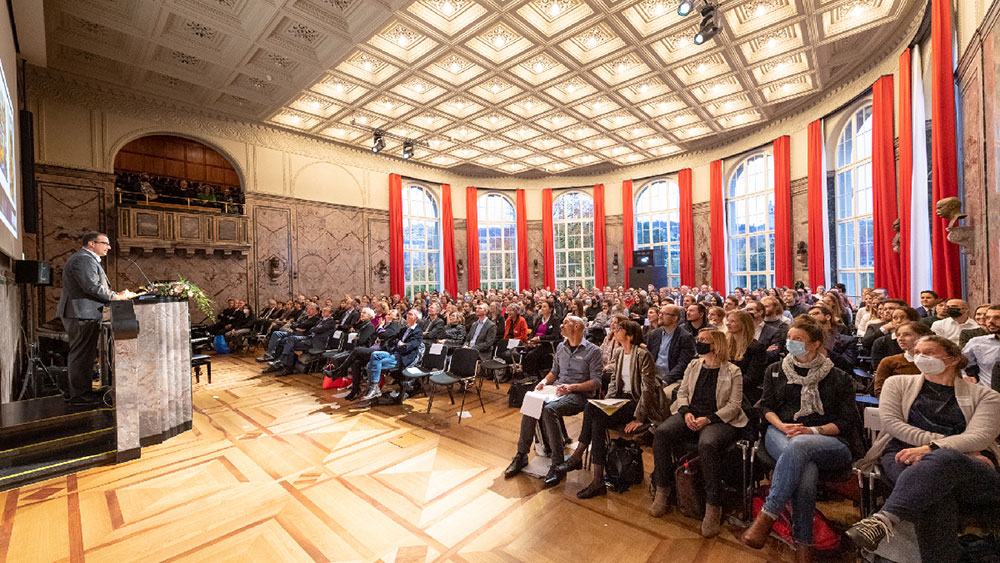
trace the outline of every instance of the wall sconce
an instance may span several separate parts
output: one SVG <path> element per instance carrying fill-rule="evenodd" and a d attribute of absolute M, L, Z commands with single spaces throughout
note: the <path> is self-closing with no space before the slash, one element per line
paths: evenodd
<path fill-rule="evenodd" d="M 464 263 L 462 259 L 458 259 L 456 267 L 457 271 L 457 277 L 460 281 L 463 277 L 464 271 L 465 270 Z"/>
<path fill-rule="evenodd" d="M 538 277 L 539 275 L 539 263 L 537 259 L 534 259 L 533 264 L 533 277 Z"/>
<path fill-rule="evenodd" d="M 272 255 L 264 260 L 265 265 L 268 275 L 272 281 L 277 281 L 284 272 L 284 266 L 281 259 L 275 255 Z"/>
<path fill-rule="evenodd" d="M 613 267 L 613 271 L 616 276 L 619 272 L 619 259 L 618 254 L 616 251 L 613 256 L 613 261 L 612 263 Z"/>
<path fill-rule="evenodd" d="M 389 269 L 387 265 L 384 260 L 380 260 L 374 267 L 373 265 L 372 271 L 378 279 L 379 283 L 384 283 L 389 273 Z"/>

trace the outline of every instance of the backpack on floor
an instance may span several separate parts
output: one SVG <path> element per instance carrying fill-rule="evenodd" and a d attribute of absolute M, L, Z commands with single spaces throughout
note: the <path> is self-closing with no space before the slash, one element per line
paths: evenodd
<path fill-rule="evenodd" d="M 821 512 L 814 509 L 813 522 L 814 548 L 816 552 L 838 552 L 841 546 L 840 536 L 832 527 L 829 522 Z M 795 545 L 792 536 L 792 525 L 790 519 L 790 506 L 786 506 L 775 522 L 771 532 L 778 535 L 781 541 L 789 545 Z M 757 516 L 762 508 L 769 491 L 769 486 L 762 486 L 754 496 L 753 503 L 753 517 Z"/>
<path fill-rule="evenodd" d="M 508 390 L 508 406 L 512 408 L 521 408 L 524 398 L 527 392 L 532 391 L 538 383 L 538 379 L 534 377 L 526 377 L 512 382 Z"/>
<path fill-rule="evenodd" d="M 614 491 L 620 493 L 626 492 L 631 486 L 641 484 L 644 478 L 644 471 L 641 447 L 632 441 L 621 438 L 615 438 L 608 446 L 605 468 L 605 483 Z"/>
<path fill-rule="evenodd" d="M 221 334 L 214 336 L 213 346 L 217 354 L 230 354 L 230 349 L 225 339 L 225 336 Z"/>

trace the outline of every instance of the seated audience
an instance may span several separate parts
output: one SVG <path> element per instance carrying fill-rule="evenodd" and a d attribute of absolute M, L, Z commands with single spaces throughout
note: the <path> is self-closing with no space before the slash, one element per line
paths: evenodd
<path fill-rule="evenodd" d="M 406 326 L 395 346 L 388 350 L 381 350 L 373 351 L 367 367 L 369 390 L 360 400 L 367 401 L 373 400 L 381 395 L 379 384 L 382 371 L 399 367 L 410 367 L 421 357 L 423 343 L 423 332 L 416 326 L 422 315 L 415 309 L 411 309 L 406 316 Z"/>
<path fill-rule="evenodd" d="M 967 382 L 960 376 L 966 360 L 958 346 L 949 338 L 938 336 L 921 337 L 915 348 L 914 362 L 921 373 L 895 377 L 887 380 L 878 406 L 882 432 L 859 465 L 864 470 L 880 464 L 885 475 L 895 486 L 879 512 L 854 525 L 847 533 L 848 538 L 864 550 L 874 551 L 903 519 L 914 524 L 921 560 L 925 563 L 951 563 L 964 560 L 958 539 L 963 519 L 971 516 L 980 517 L 992 525 L 1000 515 L 1000 474 L 998 470 L 1000 423 L 1000 393 Z"/>
<path fill-rule="evenodd" d="M 525 344 L 528 350 L 522 361 L 523 372 L 527 375 L 540 376 L 543 370 L 548 370 L 553 353 L 553 346 L 563 339 L 560 333 L 559 319 L 554 318 L 552 306 L 548 301 L 544 300 L 540 303 L 538 323 L 534 329 L 534 336 Z"/>
<path fill-rule="evenodd" d="M 897 336 L 895 332 L 904 322 L 919 322 L 919 316 L 915 310 L 907 306 L 903 306 L 893 309 L 890 321 L 882 325 L 879 330 L 883 334 L 875 339 L 871 351 L 871 361 L 872 371 L 876 370 L 883 359 L 888 356 L 902 353 L 902 349 L 897 342 Z"/>
<path fill-rule="evenodd" d="M 920 306 L 916 308 L 922 319 L 933 315 L 937 304 L 939 300 L 938 295 L 934 290 L 925 290 L 920 292 Z"/>
<path fill-rule="evenodd" d="M 858 357 L 858 347 L 856 338 L 838 331 L 832 325 L 832 313 L 823 305 L 814 305 L 809 311 L 808 315 L 819 324 L 824 331 L 825 335 L 823 348 L 824 352 L 836 365 L 851 368 L 856 365 Z"/>
<path fill-rule="evenodd" d="M 484 303 L 476 307 L 477 320 L 472 323 L 469 328 L 464 345 L 478 350 L 482 358 L 486 358 L 491 357 L 495 340 L 496 340 L 497 325 L 488 317 L 489 307 Z"/>
<path fill-rule="evenodd" d="M 664 420 L 668 414 L 662 390 L 662 382 L 657 374 L 651 355 L 643 346 L 641 327 L 635 322 L 624 318 L 617 321 L 614 336 L 619 345 L 612 360 L 613 369 L 606 398 L 628 400 L 611 415 L 591 403 L 585 405 L 583 425 L 576 450 L 557 470 L 562 473 L 582 468 L 583 455 L 589 446 L 591 452 L 592 480 L 588 486 L 577 492 L 577 498 L 584 499 L 606 494 L 604 475 L 607 448 L 606 439 L 606 429 L 624 426 L 625 433 L 639 432 L 649 426 L 654 427 Z"/>
<path fill-rule="evenodd" d="M 557 470 L 559 466 L 565 459 L 563 434 L 559 419 L 564 416 L 570 416 L 582 412 L 589 398 L 593 398 L 601 388 L 602 360 L 599 348 L 584 338 L 585 321 L 579 317 L 567 316 L 562 322 L 562 332 L 567 340 L 558 345 L 550 372 L 536 385 L 536 390 L 541 391 L 545 385 L 555 385 L 557 399 L 548 402 L 542 407 L 541 420 L 522 414 L 517 453 L 503 475 L 508 479 L 517 475 L 528 463 L 527 456 L 535 436 L 536 425 L 541 421 L 542 430 L 551 451 L 551 466 L 544 480 L 544 487 L 556 486 L 565 476 Z"/>
<path fill-rule="evenodd" d="M 688 364 L 695 355 L 695 347 L 693 335 L 679 326 L 680 316 L 684 313 L 684 309 L 675 305 L 667 305 L 660 308 L 660 326 L 655 330 L 651 332 L 646 342 L 647 348 L 653 357 L 658 373 L 666 386 L 680 381 Z"/>
<path fill-rule="evenodd" d="M 702 303 L 694 303 L 685 306 L 686 316 L 686 321 L 680 326 L 685 330 L 693 337 L 703 328 L 715 328 L 715 326 L 709 323 L 707 318 L 708 308 Z"/>
<path fill-rule="evenodd" d="M 465 341 L 466 332 L 464 322 L 464 315 L 457 311 L 450 313 L 443 338 L 436 341 L 449 347 L 461 347 Z"/>
<path fill-rule="evenodd" d="M 762 343 L 754 338 L 752 317 L 747 312 L 735 310 L 726 315 L 726 325 L 728 326 L 729 360 L 740 369 L 743 380 L 742 388 L 745 401 L 744 406 L 749 407 L 755 404 L 759 399 L 762 392 L 764 373 L 769 364 L 767 352 Z"/>
<path fill-rule="evenodd" d="M 860 424 L 852 379 L 822 353 L 827 330 L 816 321 L 800 316 L 789 331 L 787 344 L 788 354 L 780 363 L 771 364 L 765 376 L 763 394 L 758 404 L 768 424 L 764 440 L 766 450 L 776 462 L 768 495 L 760 512 L 742 538 L 744 544 L 756 549 L 763 547 L 774 522 L 790 501 L 792 509 L 792 536 L 796 545 L 797 561 L 812 561 L 813 519 L 819 473 L 837 473 L 849 471 L 853 460 L 861 456 Z"/>
<path fill-rule="evenodd" d="M 724 333 L 728 331 L 726 324 L 726 312 L 722 307 L 716 306 L 708 307 L 707 319 L 708 317 L 708 323 Z"/>
<path fill-rule="evenodd" d="M 315 304 L 311 303 L 306 306 L 306 311 L 304 316 L 290 324 L 287 331 L 281 330 L 277 330 L 272 333 L 269 339 L 268 345 L 264 356 L 257 358 L 257 362 L 271 362 L 277 359 L 279 351 L 283 349 L 285 339 L 293 336 L 302 337 L 306 337 L 309 333 L 319 322 L 321 317 L 318 309 Z"/>
<path fill-rule="evenodd" d="M 895 331 L 896 341 L 901 350 L 900 353 L 886 357 L 879 364 L 874 376 L 872 395 L 879 398 L 886 379 L 898 375 L 917 374 L 919 371 L 913 362 L 914 348 L 919 338 L 933 334 L 929 327 L 919 322 L 903 322 Z"/>
<path fill-rule="evenodd" d="M 337 327 L 336 319 L 332 318 L 332 309 L 328 307 L 322 307 L 320 320 L 305 335 L 293 334 L 285 337 L 282 342 L 282 350 L 280 356 L 269 364 L 263 373 L 273 373 L 277 376 L 285 376 L 291 374 L 295 359 L 295 351 L 305 351 L 315 347 L 324 348 Z"/>
<path fill-rule="evenodd" d="M 996 371 L 996 366 L 1000 364 L 1000 305 L 994 305 L 989 308 L 984 317 L 985 330 L 989 332 L 985 335 L 972 338 L 963 349 L 963 353 L 969 363 L 969 371 L 975 369 L 978 373 L 978 383 L 985 387 L 995 389 L 1000 388 L 1000 381 L 994 380 L 993 376 Z"/>
<path fill-rule="evenodd" d="M 701 536 L 712 537 L 718 534 L 721 523 L 723 494 L 722 473 L 722 456 L 730 444 L 734 443 L 741 428 L 747 425 L 748 420 L 741 406 L 743 399 L 743 378 L 739 369 L 729 361 L 729 344 L 725 335 L 712 327 L 698 332 L 696 348 L 698 356 L 687 365 L 676 398 L 671 408 L 672 415 L 655 429 L 653 446 L 654 458 L 653 484 L 655 488 L 654 499 L 649 511 L 652 516 L 661 517 L 668 511 L 673 479 L 674 461 L 683 455 L 683 445 L 688 442 L 697 442 L 705 488 L 706 510 L 701 527 Z"/>

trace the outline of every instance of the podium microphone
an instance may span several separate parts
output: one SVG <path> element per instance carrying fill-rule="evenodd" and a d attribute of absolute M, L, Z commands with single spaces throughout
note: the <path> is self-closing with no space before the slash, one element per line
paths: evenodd
<path fill-rule="evenodd" d="M 153 284 L 150 279 L 146 275 L 136 261 L 129 256 L 125 256 L 125 259 L 135 266 L 136 268 L 147 282 L 147 287 L 151 287 Z"/>

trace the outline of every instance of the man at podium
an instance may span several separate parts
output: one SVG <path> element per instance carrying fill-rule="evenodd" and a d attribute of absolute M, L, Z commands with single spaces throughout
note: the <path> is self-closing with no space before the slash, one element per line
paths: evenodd
<path fill-rule="evenodd" d="M 111 289 L 109 280 L 101 264 L 101 259 L 109 252 L 111 245 L 107 234 L 89 231 L 82 239 L 82 248 L 67 260 L 62 273 L 62 290 L 58 304 L 57 314 L 62 320 L 69 337 L 68 376 L 68 391 L 64 394 L 70 405 L 92 405 L 101 402 L 102 397 L 92 390 L 93 369 L 98 353 L 98 345 L 104 306 L 114 300 L 133 298 L 135 294 L 127 290 L 115 294 Z"/>

